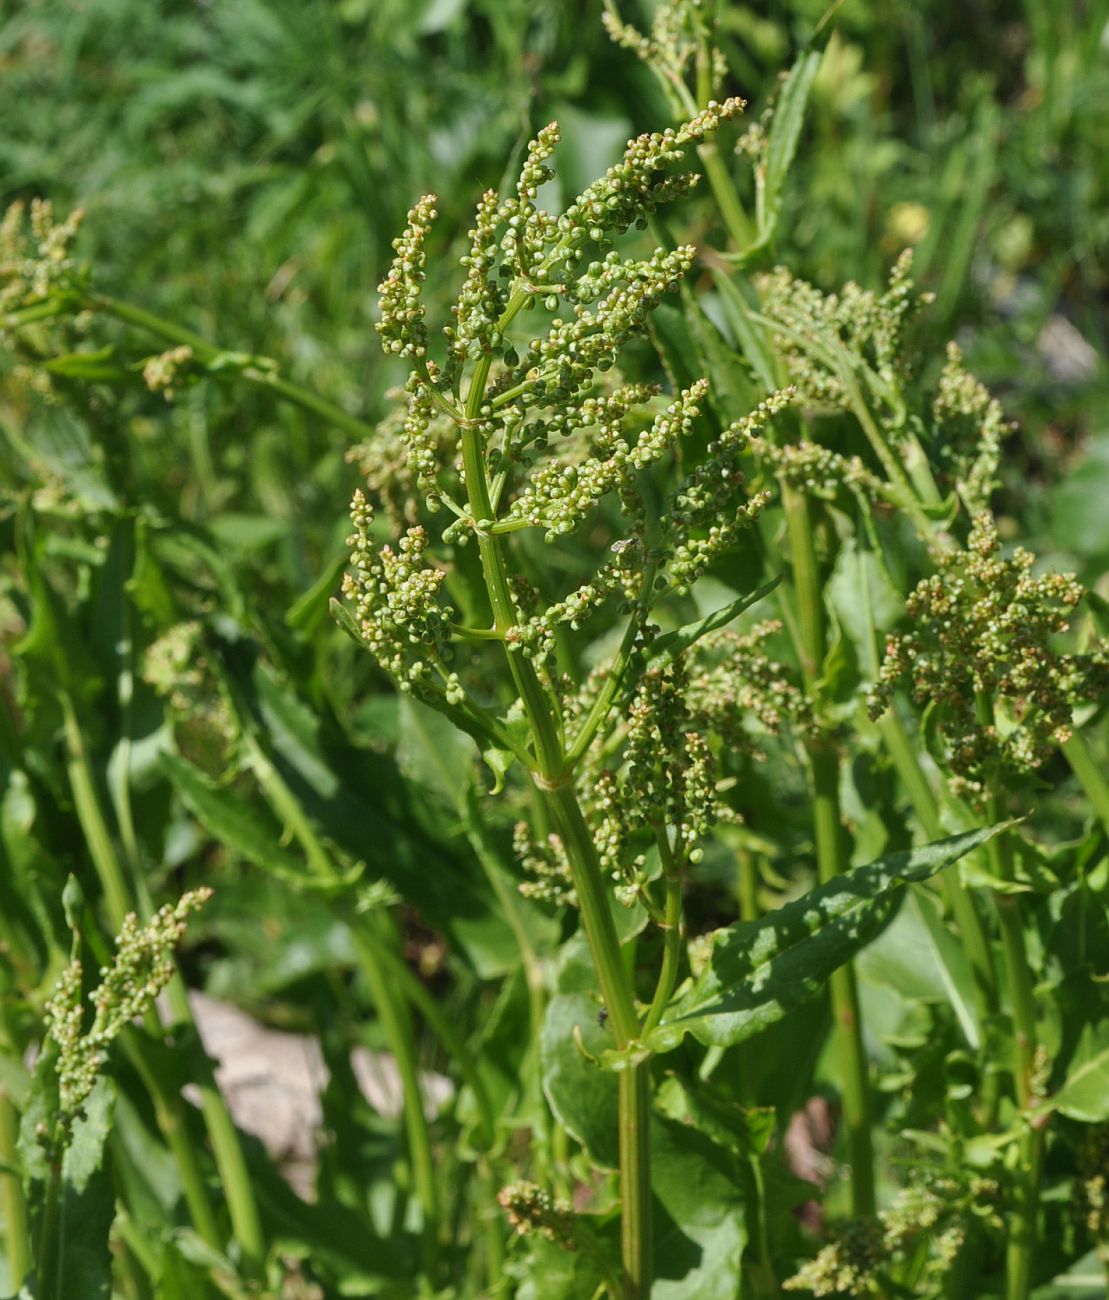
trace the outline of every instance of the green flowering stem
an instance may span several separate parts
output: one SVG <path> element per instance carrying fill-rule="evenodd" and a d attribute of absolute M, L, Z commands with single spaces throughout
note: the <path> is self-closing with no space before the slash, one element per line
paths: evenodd
<path fill-rule="evenodd" d="M 50 1168 L 39 1231 L 36 1272 L 37 1293 L 41 1300 L 64 1300 L 57 1290 L 57 1277 L 59 1257 L 59 1221 L 60 1215 L 62 1143 L 56 1133 L 50 1155 Z"/>
<path fill-rule="evenodd" d="M 67 295 L 56 309 L 44 315 L 52 315 L 90 310 L 101 313 L 138 328 L 168 343 L 189 347 L 197 361 L 206 366 L 218 361 L 225 353 L 197 334 L 140 308 L 99 293 L 86 292 Z M 321 418 L 334 427 L 359 440 L 373 436 L 374 428 L 326 399 L 297 384 L 261 367 L 248 365 L 235 371 L 247 385 L 266 391 Z M 28 322 L 30 308 L 20 314 L 20 322 Z"/>
<path fill-rule="evenodd" d="M 1076 729 L 1062 745 L 1063 752 L 1102 824 L 1109 834 L 1109 784 L 1102 770 L 1091 754 L 1084 736 Z"/>
<path fill-rule="evenodd" d="M 840 1065 L 843 1103 L 851 1177 L 852 1215 L 857 1218 L 872 1217 L 876 1209 L 868 1070 L 853 966 L 849 962 L 834 972 L 829 983 Z M 822 593 L 807 499 L 797 489 L 782 481 L 782 500 L 788 528 L 796 600 L 802 676 L 814 703 L 819 703 L 826 638 Z M 812 784 L 814 832 L 819 879 L 824 883 L 846 870 L 838 789 L 839 765 L 834 738 L 820 734 L 806 741 Z"/>
<path fill-rule="evenodd" d="M 1017 1103 L 1020 1109 L 1014 1208 L 1010 1217 L 1006 1255 L 1006 1300 L 1028 1300 L 1036 1245 L 1036 1222 L 1043 1151 L 1043 1128 L 1029 1117 L 1038 1100 L 1035 1080 L 1037 1046 L 1036 1013 L 1033 977 L 1026 950 L 1019 894 L 997 891 L 995 895 L 1015 1034 L 1014 1084 Z M 1012 882 L 1015 877 L 1011 840 L 1008 833 L 993 838 L 987 848 L 991 871 L 999 881 Z M 997 774 L 990 778 L 986 819 L 1003 817 L 1003 806 Z M 989 700 L 979 695 L 976 706 L 983 725 L 993 725 L 993 710 Z"/>
<path fill-rule="evenodd" d="M 198 1056 L 194 1079 L 201 1094 L 201 1108 L 222 1182 L 234 1233 L 242 1250 L 246 1271 L 252 1276 L 261 1276 L 266 1252 L 260 1217 L 239 1137 L 205 1057 Z M 71 697 L 64 690 L 60 695 L 67 747 L 67 767 L 76 810 L 104 895 L 111 927 L 119 933 L 125 916 L 132 911 L 130 891 L 112 841 Z M 168 1143 L 180 1170 L 187 1201 L 197 1231 L 214 1247 L 223 1249 L 217 1221 L 197 1153 L 185 1132 L 183 1101 L 165 1089 L 140 1037 L 127 1035 L 132 1059 L 143 1064 L 142 1072 Z M 174 1017 L 195 1029 L 195 1022 L 183 982 L 178 974 L 170 982 L 166 991 Z M 150 1029 L 161 1037 L 162 1028 L 153 1011 L 148 1019 Z"/>
<path fill-rule="evenodd" d="M 18 1291 L 31 1266 L 31 1241 L 26 1201 L 18 1171 L 20 1163 L 16 1147 L 19 1115 L 5 1085 L 0 1084 L 0 1210 L 4 1223 L 5 1254 L 8 1272 L 8 1288 L 13 1295 Z"/>
<path fill-rule="evenodd" d="M 530 661 L 506 648 L 507 662 L 528 719 L 536 751 L 535 778 L 565 846 L 585 930 L 618 1048 L 626 1048 L 638 1035 L 640 1024 L 593 841 L 572 787 L 553 706 Z M 622 1209 L 622 1259 L 627 1300 L 649 1296 L 651 1269 L 649 1140 L 649 1076 L 646 1064 L 624 1071 L 620 1081 L 620 1154 Z M 516 616 L 500 541 L 494 536 L 478 534 L 479 553 L 496 628 L 504 634 L 516 626 Z M 479 432 L 470 422 L 460 429 L 469 508 L 476 519 L 493 517 L 484 451 Z M 467 396 L 467 421 L 475 421 L 480 414 L 492 359 L 488 353 L 476 363 Z M 528 299 L 527 290 L 518 282 L 497 325 L 501 335 Z"/>

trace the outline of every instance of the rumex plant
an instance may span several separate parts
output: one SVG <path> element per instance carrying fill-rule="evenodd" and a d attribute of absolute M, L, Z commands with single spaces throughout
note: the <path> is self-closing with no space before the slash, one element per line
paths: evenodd
<path fill-rule="evenodd" d="M 704 376 L 668 399 L 643 386 L 609 378 L 624 346 L 692 266 L 692 248 L 637 257 L 611 245 L 691 186 L 691 179 L 665 170 L 741 110 L 738 100 L 708 106 L 678 129 L 633 140 L 619 163 L 556 218 L 536 204 L 559 133 L 552 123 L 531 142 L 514 198 L 482 197 L 464 263 L 467 280 L 445 330 L 445 360 L 434 358 L 421 297 L 435 200 L 427 196 L 413 208 L 380 297 L 384 349 L 414 361 L 401 439 L 411 480 L 431 513 L 448 512 L 438 548 L 424 523 L 412 524 L 394 544 L 375 540 L 373 511 L 360 491 L 352 504 L 353 560 L 338 617 L 403 689 L 453 719 L 483 746 L 518 760 L 539 792 L 549 832 L 540 846 L 518 827 L 517 849 L 537 880 L 526 892 L 578 908 L 613 1045 L 602 1062 L 618 1074 L 622 1294 L 645 1295 L 651 1290 L 651 1056 L 679 1045 L 687 1032 L 716 1047 L 729 1046 L 778 1016 L 797 999 L 775 985 L 774 961 L 804 969 L 803 997 L 873 931 L 897 882 L 924 877 L 989 837 L 978 833 L 863 874 L 851 885 L 830 871 L 793 930 L 782 915 L 772 927 L 721 937 L 697 984 L 671 1005 L 684 963 L 683 888 L 710 830 L 739 818 L 722 796 L 718 754 L 735 748 L 748 712 L 776 730 L 805 709 L 797 687 L 769 663 L 755 671 L 753 637 L 727 642 L 711 635 L 774 584 L 692 626 L 664 634 L 653 618 L 732 549 L 771 498 L 770 491 L 744 491 L 743 457 L 794 398 L 793 388 L 770 394 L 753 412 L 727 424 L 695 454 L 684 453 L 709 388 Z M 513 564 L 516 537 L 529 528 L 554 545 L 588 526 L 609 544 L 589 581 L 567 593 L 545 594 Z M 625 621 L 618 651 L 579 683 L 559 669 L 558 642 L 613 597 Z M 638 1005 L 636 963 L 623 955 L 610 899 L 631 909 L 660 931 L 662 949 L 650 998 Z M 478 624 L 464 622 L 447 600 L 454 556 L 476 540 L 484 589 Z M 473 648 L 494 652 L 510 675 L 519 705 L 498 717 Z M 901 310 L 882 301 L 869 332 L 895 344 L 883 323 Z M 524 312 L 542 307 L 544 329 L 527 338 Z M 751 1000 L 748 1014 L 730 1011 L 731 999 Z M 801 731 L 820 744 L 811 719 Z M 671 483 L 649 472 L 661 463 Z"/>

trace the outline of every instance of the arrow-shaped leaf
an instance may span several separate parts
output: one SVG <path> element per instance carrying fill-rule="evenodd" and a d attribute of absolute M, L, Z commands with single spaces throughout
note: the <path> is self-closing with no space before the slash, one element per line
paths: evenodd
<path fill-rule="evenodd" d="M 894 915 L 906 883 L 925 880 L 1013 824 L 1009 821 L 993 827 L 965 833 L 913 850 L 892 854 L 826 883 L 754 922 L 741 922 L 715 933 L 709 962 L 698 977 L 682 989 L 646 1043 L 656 1051 L 671 1051 L 688 1033 L 706 1045 L 731 1046 L 761 1031 L 816 994 L 835 970 L 873 939 Z"/>

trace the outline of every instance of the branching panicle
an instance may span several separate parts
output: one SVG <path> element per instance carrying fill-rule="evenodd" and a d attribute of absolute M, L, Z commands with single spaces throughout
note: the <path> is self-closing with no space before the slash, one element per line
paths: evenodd
<path fill-rule="evenodd" d="M 825 294 L 781 266 L 757 279 L 763 313 L 772 324 L 775 349 L 783 359 L 799 399 L 806 404 L 848 409 L 853 403 L 847 387 L 849 373 L 870 372 L 884 391 L 896 390 L 902 374 L 903 335 L 910 318 L 931 298 L 914 294 L 910 277 L 912 256 L 908 249 L 893 266 L 886 291 L 880 295 L 850 282 L 837 294 Z"/>
<path fill-rule="evenodd" d="M 905 605 L 914 630 L 890 636 L 870 709 L 875 718 L 885 710 L 896 687 L 904 681 L 918 704 L 936 706 L 950 766 L 962 789 L 978 793 L 990 773 L 1032 773 L 1071 733 L 1073 708 L 1097 686 L 1099 657 L 1060 653 L 1052 642 L 1065 631 L 1084 590 L 1071 574 L 1033 574 L 1035 557 L 1021 547 L 1005 560 L 993 518 L 985 512 L 976 518 L 965 549 L 938 554 L 938 573 L 918 584 Z"/>
<path fill-rule="evenodd" d="M 57 1068 L 63 1122 L 68 1126 L 80 1112 L 107 1060 L 108 1048 L 130 1022 L 146 1013 L 175 972 L 173 951 L 185 933 L 188 918 L 211 897 L 212 890 L 203 887 L 185 894 L 176 905 L 165 905 L 142 927 L 133 913 L 126 917 L 116 943 L 116 954 L 111 966 L 101 969 L 99 986 L 88 996 L 94 1008 L 93 1022 L 86 1032 L 82 1000 L 83 965 L 76 957 L 65 969 L 46 1008 L 46 1029 L 59 1048 Z"/>
<path fill-rule="evenodd" d="M 423 564 L 429 540 L 426 530 L 420 525 L 407 529 L 395 550 L 389 546 L 376 547 L 371 535 L 373 513 L 362 492 L 356 492 L 350 513 L 354 531 L 348 541 L 352 549 L 351 567 L 344 579 L 344 593 L 353 601 L 363 641 L 383 669 L 396 679 L 401 690 L 433 689 L 433 666 L 440 669 L 450 659 L 449 634 L 451 608 L 438 603 L 445 572 Z"/>

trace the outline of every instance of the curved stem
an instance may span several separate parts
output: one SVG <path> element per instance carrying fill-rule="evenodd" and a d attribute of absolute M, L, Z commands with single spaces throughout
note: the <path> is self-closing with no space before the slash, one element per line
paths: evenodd
<path fill-rule="evenodd" d="M 1028 1300 L 1036 1245 L 1036 1224 L 1043 1149 L 1043 1129 L 1032 1121 L 1030 1114 L 1037 1102 L 1035 1077 L 1037 1048 L 1036 1013 L 1033 977 L 1026 950 L 1020 897 L 1016 894 L 998 891 L 995 896 L 1015 1034 L 1013 1068 L 1016 1099 L 1021 1112 L 1016 1121 L 1020 1126 L 1015 1204 L 1010 1218 L 1006 1257 L 1006 1300 Z M 1015 878 L 1010 833 L 1003 833 L 989 842 L 988 851 L 991 870 L 1000 881 L 1010 882 Z M 1004 819 L 1003 803 L 996 774 L 990 779 L 987 803 L 987 819 L 995 822 Z M 992 702 L 981 696 L 977 702 L 980 718 L 993 722 Z"/>
<path fill-rule="evenodd" d="M 250 386 L 271 392 L 276 396 L 323 419 L 334 427 L 361 441 L 374 435 L 374 428 L 316 393 L 261 367 L 248 365 L 236 372 Z M 223 351 L 201 336 L 142 309 L 102 294 L 86 293 L 77 300 L 77 308 L 98 311 L 141 329 L 168 343 L 190 347 L 199 361 L 208 364 L 220 357 Z"/>
<path fill-rule="evenodd" d="M 675 873 L 666 876 L 663 960 L 653 999 L 640 1032 L 643 1038 L 658 1025 L 676 986 L 680 966 L 682 929 L 681 877 Z"/>

